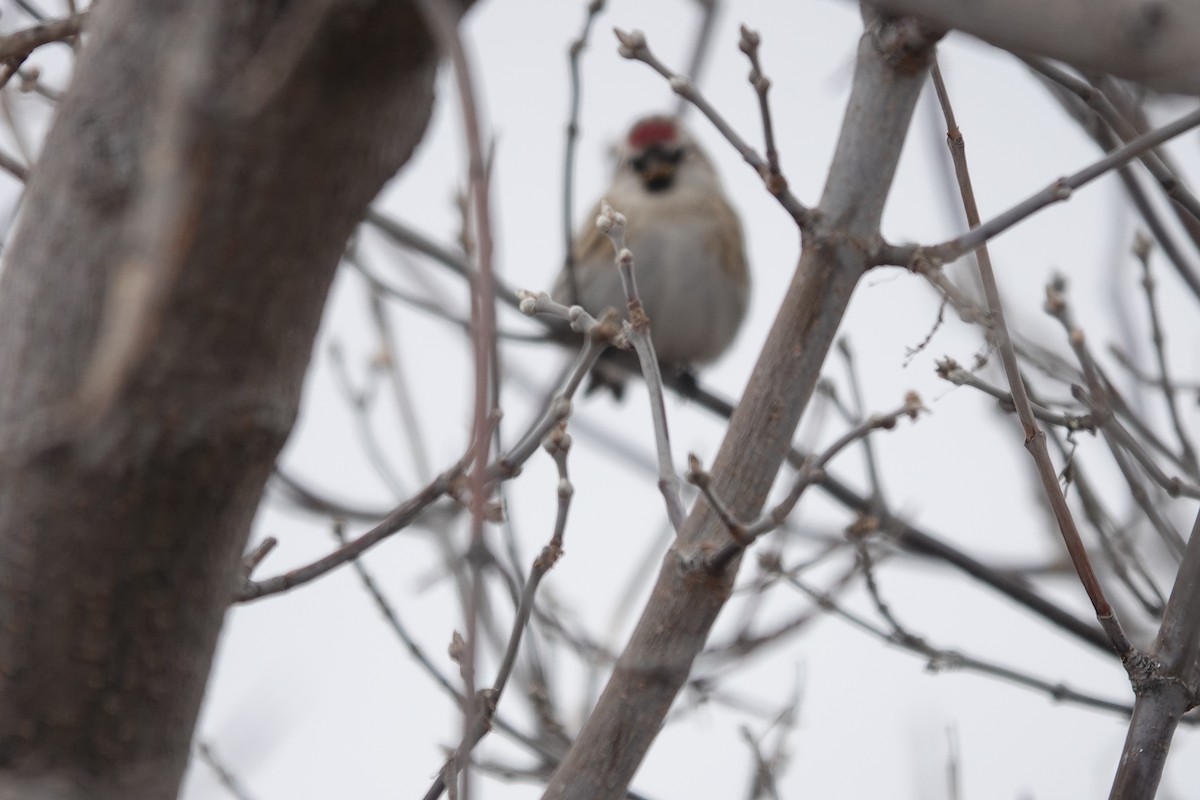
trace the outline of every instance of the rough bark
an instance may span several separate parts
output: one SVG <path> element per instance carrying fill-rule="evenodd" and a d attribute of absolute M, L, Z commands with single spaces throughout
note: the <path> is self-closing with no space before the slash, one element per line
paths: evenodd
<path fill-rule="evenodd" d="M 186 3 L 181 0 L 107 0 L 95 10 L 73 82 L 30 182 L 0 280 L 0 752 L 0 798 L 166 798 L 176 796 L 223 615 L 235 588 L 240 558 L 265 480 L 296 416 L 300 390 L 327 290 L 346 239 L 369 201 L 410 155 L 429 118 L 436 59 L 426 31 L 407 1 Z"/>
<path fill-rule="evenodd" d="M 926 75 L 931 47 L 925 37 L 905 25 L 872 24 L 860 43 L 854 84 L 827 184 L 793 280 L 712 468 L 714 489 L 739 519 L 752 520 L 760 511 L 784 458 L 855 286 L 868 267 L 883 208 L 915 103 Z M 737 566 L 715 575 L 704 566 L 705 557 L 731 541 L 729 532 L 706 502 L 696 504 L 663 562 L 653 593 L 593 712 L 549 784 L 545 799 L 595 800 L 621 797 L 651 744 L 731 590 Z"/>

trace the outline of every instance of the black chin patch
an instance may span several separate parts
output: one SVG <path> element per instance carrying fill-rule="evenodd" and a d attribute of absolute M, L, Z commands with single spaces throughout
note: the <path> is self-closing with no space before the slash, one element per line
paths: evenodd
<path fill-rule="evenodd" d="M 673 176 L 669 175 L 658 175 L 644 179 L 644 185 L 647 190 L 653 193 L 661 192 L 670 189 L 673 184 Z"/>

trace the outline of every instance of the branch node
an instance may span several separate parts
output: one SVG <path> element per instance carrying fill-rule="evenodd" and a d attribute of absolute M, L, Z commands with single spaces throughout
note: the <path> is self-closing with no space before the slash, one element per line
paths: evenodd
<path fill-rule="evenodd" d="M 680 75 L 675 75 L 670 78 L 669 83 L 671 90 L 678 95 L 686 97 L 692 92 L 693 86 L 692 82 L 688 77 Z"/>

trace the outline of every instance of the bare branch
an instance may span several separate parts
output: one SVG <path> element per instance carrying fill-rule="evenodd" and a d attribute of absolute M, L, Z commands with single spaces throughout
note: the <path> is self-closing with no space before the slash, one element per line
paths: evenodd
<path fill-rule="evenodd" d="M 844 336 L 837 341 L 837 348 L 845 363 L 848 380 L 854 405 L 853 413 L 848 420 L 854 424 L 861 424 L 866 418 L 866 402 L 854 351 L 847 337 Z M 873 442 L 871 436 L 865 436 L 861 439 L 868 478 L 870 483 L 873 501 L 881 508 L 885 503 L 882 479 L 878 465 Z"/>
<path fill-rule="evenodd" d="M 46 44 L 67 39 L 77 35 L 82 31 L 90 16 L 90 12 L 85 10 L 63 18 L 41 22 L 36 25 L 0 37 L 0 61 L 21 63 L 33 50 Z"/>
<path fill-rule="evenodd" d="M 812 223 L 811 211 L 786 189 L 786 182 L 776 181 L 772 184 L 769 180 L 771 175 L 770 166 L 755 150 L 738 135 L 731 125 L 707 100 L 687 77 L 674 72 L 664 64 L 650 51 L 644 35 L 639 31 L 626 32 L 615 28 L 615 33 L 620 44 L 619 53 L 625 58 L 643 62 L 667 79 L 673 91 L 690 102 L 705 115 L 751 167 L 762 177 L 768 188 L 801 229 L 807 229 Z"/>
<path fill-rule="evenodd" d="M 1145 293 L 1151 326 L 1151 340 L 1158 365 L 1163 397 L 1181 448 L 1180 459 L 1189 466 L 1194 475 L 1200 467 L 1190 437 L 1184 426 L 1175 395 L 1175 389 L 1171 376 L 1165 349 L 1165 338 L 1158 305 L 1155 299 L 1156 283 L 1152 274 L 1150 264 L 1149 241 L 1140 236 L 1133 250 L 1143 270 L 1142 285 Z"/>
<path fill-rule="evenodd" d="M 604 0 L 592 0 L 588 5 L 583 26 L 578 38 L 569 45 L 568 56 L 570 83 L 569 115 L 567 124 L 564 151 L 564 169 L 562 193 L 562 228 L 564 247 L 563 272 L 566 276 L 566 284 L 571 302 L 577 302 L 580 296 L 575 272 L 574 243 L 574 189 L 576 150 L 579 133 L 579 118 L 581 106 L 582 85 L 580 71 L 580 57 L 587 44 L 594 22 L 605 6 Z"/>
<path fill-rule="evenodd" d="M 780 527 L 791 513 L 807 488 L 823 479 L 826 466 L 835 456 L 852 443 L 864 439 L 874 430 L 891 430 L 902 416 L 915 420 L 920 412 L 925 410 L 916 394 L 910 393 L 901 407 L 887 414 L 871 416 L 842 435 L 816 457 L 805 460 L 799 469 L 794 484 L 785 499 L 751 523 L 738 522 L 712 489 L 712 476 L 699 469 L 699 461 L 692 455 L 688 480 L 699 488 L 707 500 L 712 503 L 728 526 L 733 541 L 714 554 L 709 560 L 708 569 L 719 573 L 738 555 L 761 536 Z"/>
<path fill-rule="evenodd" d="M 607 234 L 614 248 L 616 264 L 626 294 L 629 313 L 629 339 L 637 354 L 648 391 L 654 428 L 659 471 L 658 485 L 666 503 L 669 518 L 674 530 L 679 531 L 685 514 L 680 493 L 680 483 L 674 467 L 664 401 L 662 375 L 652 342 L 650 321 L 644 310 L 637 290 L 633 253 L 626 247 L 624 235 L 625 217 L 604 201 L 601 207 L 601 214 L 596 223 L 599 228 Z"/>
<path fill-rule="evenodd" d="M 544 447 L 554 460 L 558 469 L 559 479 L 557 492 L 559 509 L 554 530 L 550 540 L 531 567 L 512 626 L 507 647 L 492 686 L 480 693 L 478 705 L 480 709 L 473 726 L 425 795 L 425 800 L 437 800 L 451 782 L 448 778 L 464 768 L 470 753 L 489 731 L 496 709 L 516 663 L 522 637 L 528 625 L 534 606 L 537 590 L 543 577 L 557 562 L 562 555 L 562 542 L 570 501 L 574 491 L 567 475 L 567 457 L 571 441 L 564 424 L 559 424 L 544 442 Z"/>
<path fill-rule="evenodd" d="M 1022 58 L 1024 62 L 1037 72 L 1075 94 L 1091 108 L 1123 143 L 1128 143 L 1140 134 L 1131 122 L 1125 118 L 1107 96 L 1098 88 L 1073 76 L 1043 59 L 1033 58 Z M 1150 148 L 1138 156 L 1167 196 L 1190 214 L 1193 220 L 1200 220 L 1200 201 L 1164 161 L 1164 152 L 1156 148 Z"/>
<path fill-rule="evenodd" d="M 968 233 L 954 239 L 932 246 L 903 246 L 880 249 L 880 263 L 915 266 L 922 261 L 938 264 L 947 263 L 979 248 L 986 242 L 1049 205 L 1068 200 L 1074 190 L 1141 155 L 1148 150 L 1200 125 L 1200 108 L 1162 127 L 1136 138 L 1085 168 L 1065 177 L 1059 178 L 1044 189 L 988 221 L 977 225 Z"/>
<path fill-rule="evenodd" d="M 1197 516 L 1155 643 L 1147 670 L 1134 681 L 1137 701 L 1109 800 L 1154 800 L 1174 732 L 1184 712 L 1196 706 L 1200 698 L 1200 549 L 1200 516 Z"/>
<path fill-rule="evenodd" d="M 692 0 L 699 7 L 700 17 L 691 48 L 687 74 L 692 80 L 698 83 L 701 81 L 702 73 L 711 51 L 712 36 L 716 28 L 715 24 L 720 8 L 720 0 Z M 682 116 L 687 107 L 687 99 L 680 97 L 677 115 Z"/>
<path fill-rule="evenodd" d="M 236 800 L 252 800 L 252 796 L 248 793 L 237 778 L 220 758 L 216 754 L 210 744 L 201 739 L 196 745 L 197 753 L 202 761 L 213 771 L 223 788 Z"/>
<path fill-rule="evenodd" d="M 1024 431 L 1025 445 L 1033 458 L 1043 490 L 1051 506 L 1073 564 L 1100 621 L 1127 670 L 1133 671 L 1140 657 L 1124 632 L 1096 576 L 1060 486 L 1046 446 L 1045 434 L 1038 426 L 1017 360 L 1017 356 L 1005 322 L 1005 317 L 988 249 L 982 245 L 977 252 L 978 267 L 993 325 L 991 329 L 1013 396 L 1013 402 Z M 931 73 L 947 124 L 947 143 L 953 157 L 968 223 L 974 232 L 982 230 L 966 161 L 964 140 L 956 124 L 936 60 Z M 1200 115 L 1195 123 L 1200 124 Z"/>
<path fill-rule="evenodd" d="M 0 151 L 0 169 L 7 173 L 17 180 L 23 183 L 28 180 L 30 172 L 30 168 L 16 158 L 3 151 Z"/>
<path fill-rule="evenodd" d="M 761 38 L 759 34 L 743 25 L 740 29 L 741 38 L 739 44 L 740 49 L 746 54 L 751 64 L 749 81 L 755 90 L 758 97 L 764 137 L 764 142 L 767 166 L 767 173 L 764 177 L 769 192 L 778 198 L 787 191 L 787 180 L 782 176 L 768 97 L 771 82 L 762 70 L 758 54 Z"/>
<path fill-rule="evenodd" d="M 1181 536 L 1145 490 L 1129 462 L 1126 453 L 1133 457 L 1153 479 L 1160 483 L 1173 497 L 1183 494 L 1196 497 L 1198 489 L 1189 486 L 1179 479 L 1166 476 L 1145 451 L 1113 415 L 1109 398 L 1113 391 L 1110 383 L 1104 379 L 1086 344 L 1086 335 L 1073 323 L 1066 298 L 1064 281 L 1057 279 L 1047 287 L 1046 311 L 1062 325 L 1067 335 L 1068 341 L 1082 368 L 1087 384 L 1087 391 L 1075 386 L 1074 393 L 1076 398 L 1087 405 L 1099 423 L 1110 451 L 1130 488 L 1131 494 L 1165 542 L 1177 557 L 1182 556 L 1185 546 Z"/>
<path fill-rule="evenodd" d="M 1139 126 L 1122 114 L 1104 91 L 1074 76 L 1043 59 L 1029 58 L 1024 61 L 1034 70 L 1047 80 L 1053 96 L 1106 153 L 1146 131 L 1144 126 Z M 1192 259 L 1185 254 L 1164 222 L 1158 206 L 1151 201 L 1144 187 L 1129 164 L 1118 168 L 1117 173 L 1134 206 L 1188 288 L 1200 299 L 1200 279 Z M 1200 204 L 1170 166 L 1165 149 L 1155 148 L 1140 157 L 1167 196 L 1173 199 L 1172 208 L 1194 242 L 1200 245 Z"/>
<path fill-rule="evenodd" d="M 459 18 L 465 9 L 435 0 L 415 0 L 442 53 L 452 63 L 464 131 L 468 158 L 470 218 L 464 223 L 464 232 L 474 227 L 476 281 L 472 285 L 472 337 L 474 353 L 474 396 L 472 430 L 474 461 L 469 474 L 471 493 L 471 551 L 478 553 L 485 551 L 484 536 L 485 508 L 489 483 L 487 476 L 490 448 L 489 440 L 494 429 L 490 422 L 497 408 L 500 377 L 496 356 L 496 286 L 493 261 L 494 242 L 491 218 L 489 177 L 484 152 L 482 128 L 469 59 L 458 32 Z M 477 624 L 483 589 L 479 558 L 469 558 L 471 569 L 471 586 L 466 617 L 466 651 L 463 656 L 465 695 L 475 697 L 475 673 L 477 653 Z M 467 709 L 463 720 L 464 742 L 488 714 L 481 702 Z M 464 762 L 461 778 L 463 799 L 468 800 L 470 792 L 468 762 Z"/>
<path fill-rule="evenodd" d="M 1064 0 L 1048 3 L 1037 0 L 981 0 L 965 4 L 955 0 L 870 0 L 870 4 L 893 14 L 914 16 L 945 29 L 958 29 L 1013 52 L 1033 53 L 1069 63 L 1084 71 L 1116 74 L 1164 91 L 1200 94 L 1200 65 L 1194 43 L 1200 36 L 1200 10 L 1189 4 L 1160 3 L 1130 4 L 1122 0 Z"/>
<path fill-rule="evenodd" d="M 901 629 L 885 630 L 845 608 L 829 595 L 813 588 L 803 581 L 789 576 L 786 581 L 809 597 L 821 607 L 862 630 L 886 642 L 894 644 L 928 659 L 927 669 L 934 672 L 965 669 L 998 678 L 1045 694 L 1056 700 L 1080 704 L 1129 716 L 1134 710 L 1128 705 L 1076 690 L 1063 683 L 1053 683 L 1021 671 L 955 651 L 935 648 L 922 638 Z"/>
<path fill-rule="evenodd" d="M 1016 411 L 1012 394 L 988 383 L 972 372 L 964 368 L 953 359 L 947 357 L 937 360 L 936 365 L 937 375 L 955 385 L 972 387 L 996 399 L 1003 410 L 1011 413 Z M 1048 424 L 1061 427 L 1071 433 L 1082 431 L 1094 433 L 1097 427 L 1097 423 L 1091 414 L 1077 414 L 1057 413 L 1044 406 L 1030 402 L 1035 417 Z"/>
<path fill-rule="evenodd" d="M 288 471 L 276 464 L 273 480 L 269 487 L 278 493 L 283 501 L 301 510 L 327 518 L 337 518 L 350 521 L 375 523 L 388 515 L 391 509 L 379 507 L 375 508 L 352 505 L 330 497 L 306 483 L 301 481 Z"/>
<path fill-rule="evenodd" d="M 441 474 L 414 496 L 401 505 L 376 526 L 339 549 L 308 565 L 268 579 L 248 581 L 237 594 L 235 602 L 245 602 L 285 591 L 320 577 L 335 568 L 351 561 L 376 544 L 414 522 L 424 510 L 450 492 L 456 482 L 460 480 L 468 462 L 465 458 L 449 470 Z"/>
<path fill-rule="evenodd" d="M 1053 428 L 1048 435 L 1055 444 L 1062 458 L 1068 464 L 1064 471 L 1070 485 L 1075 488 L 1086 517 L 1095 531 L 1114 572 L 1147 613 L 1152 617 L 1160 618 L 1165 604 L 1165 599 L 1147 566 L 1135 548 L 1128 531 L 1117 524 L 1102 504 L 1099 491 L 1095 488 L 1083 466 L 1071 458 L 1071 451 Z"/>

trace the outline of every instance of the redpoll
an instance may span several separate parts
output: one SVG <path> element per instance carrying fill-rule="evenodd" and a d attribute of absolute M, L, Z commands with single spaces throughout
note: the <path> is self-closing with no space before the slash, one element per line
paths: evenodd
<path fill-rule="evenodd" d="M 660 361 L 669 367 L 681 369 L 714 361 L 733 341 L 745 315 L 750 280 L 740 222 L 724 193 L 711 161 L 675 118 L 664 116 L 650 116 L 635 122 L 619 149 L 616 172 L 604 198 L 627 218 L 626 245 L 633 252 L 639 296 L 651 323 L 651 338 Z M 627 317 L 627 302 L 609 239 L 594 224 L 598 212 L 593 211 L 577 238 L 574 255 L 578 297 L 572 297 L 567 273 L 560 274 L 553 296 L 564 302 L 577 303 L 597 317 L 610 305 Z"/>

